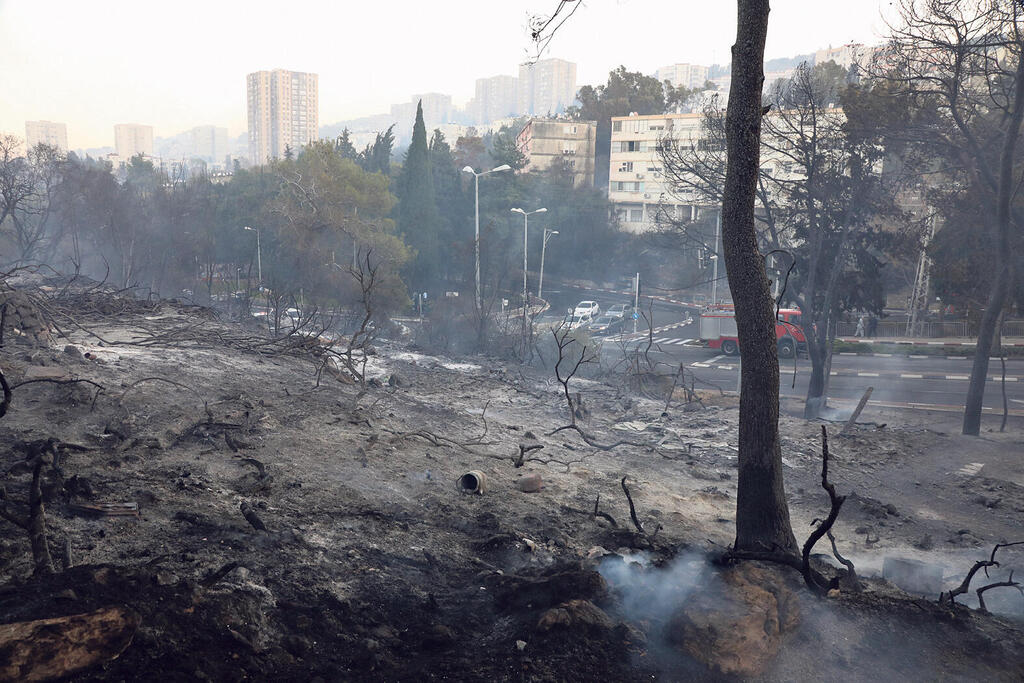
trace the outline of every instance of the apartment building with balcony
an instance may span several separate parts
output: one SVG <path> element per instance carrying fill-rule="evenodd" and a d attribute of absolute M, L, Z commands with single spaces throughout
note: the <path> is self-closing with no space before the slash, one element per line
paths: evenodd
<path fill-rule="evenodd" d="M 609 182 L 608 195 L 619 218 L 620 227 L 628 232 L 641 233 L 655 229 L 658 215 L 685 218 L 694 216 L 701 205 L 699 198 L 673 192 L 664 175 L 659 153 L 664 144 L 701 144 L 701 114 L 662 114 L 658 115 L 612 117 L 611 147 L 609 158 Z"/>
<path fill-rule="evenodd" d="M 517 136 L 517 146 L 527 159 L 526 171 L 547 169 L 558 160 L 563 160 L 572 171 L 575 186 L 593 186 L 594 180 L 597 123 L 593 121 L 576 121 L 561 119 L 531 118 Z"/>

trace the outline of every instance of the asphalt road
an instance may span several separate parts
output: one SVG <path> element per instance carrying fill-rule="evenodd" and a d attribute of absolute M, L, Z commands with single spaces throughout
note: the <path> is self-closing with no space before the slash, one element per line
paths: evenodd
<path fill-rule="evenodd" d="M 962 412 L 972 365 L 972 358 L 960 356 L 840 353 L 833 357 L 829 387 L 830 402 L 838 408 L 855 405 L 868 386 L 875 387 L 868 406 Z M 725 356 L 715 350 L 692 345 L 698 341 L 697 309 L 654 300 L 654 345 L 652 352 L 657 360 L 673 364 L 682 363 L 696 377 L 698 386 L 736 391 L 741 358 Z M 594 291 L 556 285 L 554 289 L 544 291 L 554 311 L 563 310 L 581 300 L 595 299 L 604 311 L 613 303 L 631 302 L 629 295 Z M 801 399 L 805 397 L 811 369 L 809 358 L 801 357 L 796 360 L 794 387 L 794 364 L 792 359 L 781 361 L 781 396 Z M 1024 359 L 1008 359 L 1006 363 L 1006 391 L 1010 414 L 1024 416 Z M 989 382 L 985 392 L 984 409 L 987 413 L 1002 413 L 1001 367 L 998 359 L 992 359 L 989 366 Z M 614 338 L 606 346 L 606 354 L 619 353 Z M 689 314 L 695 321 L 688 325 L 682 323 Z M 642 318 L 637 329 L 646 333 Z"/>

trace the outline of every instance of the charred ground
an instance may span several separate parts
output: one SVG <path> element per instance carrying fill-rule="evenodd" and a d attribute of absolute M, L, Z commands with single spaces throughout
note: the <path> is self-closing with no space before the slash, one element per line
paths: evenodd
<path fill-rule="evenodd" d="M 704 404 L 674 405 L 631 394 L 618 382 L 573 379 L 588 408 L 580 424 L 599 443 L 634 442 L 607 451 L 591 447 L 574 431 L 550 432 L 568 422 L 562 388 L 550 373 L 489 357 L 447 358 L 410 351 L 401 340 L 378 342 L 365 387 L 317 373 L 317 356 L 302 343 L 268 347 L 250 343 L 261 331 L 225 321 L 208 309 L 95 292 L 73 324 L 47 338 L 9 332 L 0 353 L 3 372 L 15 389 L 0 431 L 9 510 L 24 510 L 31 478 L 23 465 L 34 444 L 47 443 L 59 466 L 47 466 L 40 486 L 56 573 L 36 576 L 27 534 L 2 521 L 0 619 L 4 625 L 126 607 L 130 642 L 118 656 L 71 674 L 77 681 L 158 676 L 165 680 L 321 679 L 330 680 L 620 680 L 739 677 L 779 680 L 837 675 L 852 680 L 988 677 L 1016 681 L 1024 674 L 1021 596 L 1004 588 L 985 594 L 992 615 L 905 594 L 876 578 L 860 593 L 842 588 L 828 599 L 810 594 L 791 570 L 744 563 L 728 569 L 708 562 L 733 540 L 736 410 L 730 397 L 706 395 Z M 890 553 L 944 564 L 946 584 L 957 583 L 976 559 L 986 559 L 994 543 L 1018 540 L 1024 496 L 1020 427 L 979 440 L 952 435 L 942 423 L 890 413 L 833 440 L 832 482 L 849 497 L 834 531 L 841 551 L 869 578 Z M 829 508 L 821 487 L 819 424 L 783 418 L 787 489 L 798 535 Z M 741 627 L 724 646 L 725 627 L 746 624 L 744 615 L 726 614 L 698 640 L 698 616 L 680 617 L 685 605 L 715 612 L 731 590 L 769 601 L 774 625 L 747 643 Z M 470 469 L 487 476 L 483 495 L 462 494 L 454 482 Z M 635 531 L 621 483 L 624 476 L 647 535 Z M 1000 551 L 1004 568 L 1024 566 L 1024 554 L 1017 546 Z M 139 515 L 112 515 L 98 506 L 136 502 Z M 516 485 L 528 473 L 542 476 L 543 490 L 526 493 Z M 631 580 L 665 571 L 671 582 Z M 515 467 L 522 445 L 541 445 Z M 721 655 L 695 656 L 697 642 Z M 623 563 L 625 573 L 607 572 L 609 563 Z"/>

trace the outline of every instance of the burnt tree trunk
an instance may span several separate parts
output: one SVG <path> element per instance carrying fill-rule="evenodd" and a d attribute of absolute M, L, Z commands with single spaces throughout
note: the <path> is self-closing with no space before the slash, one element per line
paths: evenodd
<path fill-rule="evenodd" d="M 826 368 L 828 352 L 827 343 L 822 332 L 816 329 L 812 325 L 805 327 L 808 354 L 811 361 L 811 368 L 804 410 L 804 419 L 817 419 L 826 403 L 826 384 L 827 372 Z"/>
<path fill-rule="evenodd" d="M 1008 121 L 1001 153 L 998 183 L 996 236 L 995 243 L 995 278 L 981 322 L 966 399 L 962 434 L 979 436 L 983 400 L 989 360 L 1001 313 L 1007 299 L 1012 278 L 1010 253 L 1011 199 L 1016 192 L 1013 170 L 1016 148 L 1024 112 L 1024 58 L 1020 58 L 1015 73 L 1013 108 Z"/>
<path fill-rule="evenodd" d="M 759 171 L 760 132 L 762 112 L 763 60 L 769 10 L 769 0 L 738 0 L 737 40 L 732 49 L 733 72 L 726 118 L 727 142 L 727 168 L 723 198 L 722 239 L 730 289 L 734 301 L 739 344 L 742 351 L 739 439 L 739 466 L 735 550 L 770 551 L 796 555 L 798 547 L 793 533 L 784 491 L 778 426 L 779 366 L 776 348 L 774 304 L 755 230 L 754 207 Z"/>

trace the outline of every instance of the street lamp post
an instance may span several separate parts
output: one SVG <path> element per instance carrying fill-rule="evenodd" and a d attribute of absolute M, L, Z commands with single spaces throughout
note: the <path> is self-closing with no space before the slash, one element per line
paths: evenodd
<path fill-rule="evenodd" d="M 512 208 L 511 212 L 520 214 L 524 216 L 524 243 L 523 266 L 523 294 L 524 318 L 526 315 L 528 304 L 527 277 L 527 257 L 528 235 L 528 216 L 533 214 L 546 212 L 547 208 L 540 208 L 533 211 L 527 212 L 520 208 Z"/>
<path fill-rule="evenodd" d="M 542 300 L 544 266 L 546 245 L 548 240 L 551 236 L 560 234 L 557 230 L 550 230 L 545 227 L 543 237 L 540 269 L 538 291 L 538 298 Z"/>
<path fill-rule="evenodd" d="M 484 175 L 511 170 L 510 165 L 504 164 L 491 170 L 478 173 L 470 166 L 466 166 L 461 170 L 465 173 L 469 173 L 474 176 L 475 200 L 475 237 L 474 241 L 475 249 L 475 298 L 477 309 L 482 310 L 481 288 L 480 275 L 480 242 L 479 219 L 479 178 Z"/>
<path fill-rule="evenodd" d="M 259 228 L 253 228 L 249 226 L 244 226 L 243 230 L 249 231 L 253 231 L 256 233 L 257 251 L 258 279 L 261 287 L 262 285 L 262 277 L 261 256 L 260 233 Z"/>

